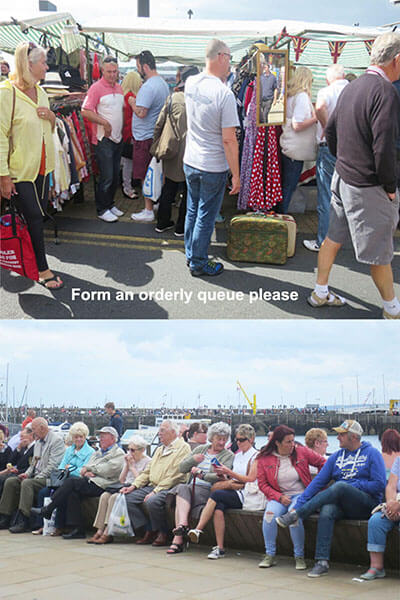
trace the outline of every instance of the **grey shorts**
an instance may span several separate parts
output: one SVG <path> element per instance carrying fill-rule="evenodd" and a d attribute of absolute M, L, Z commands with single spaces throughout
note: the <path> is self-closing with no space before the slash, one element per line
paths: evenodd
<path fill-rule="evenodd" d="M 382 186 L 365 187 L 360 188 L 346 184 L 335 171 L 332 180 L 331 188 L 332 194 L 330 212 L 330 219 L 327 237 L 334 242 L 343 244 L 350 238 L 354 249 L 357 262 L 376 265 L 385 265 L 390 264 L 393 258 L 393 238 L 399 219 L 399 193 L 397 189 L 395 201 L 391 201 Z"/>

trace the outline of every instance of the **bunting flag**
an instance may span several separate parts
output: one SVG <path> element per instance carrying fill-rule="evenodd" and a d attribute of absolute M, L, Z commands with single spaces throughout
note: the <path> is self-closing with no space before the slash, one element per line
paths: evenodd
<path fill-rule="evenodd" d="M 310 40 L 309 39 L 293 36 L 292 35 L 293 47 L 293 48 L 295 52 L 295 60 L 297 63 L 301 55 L 307 46 Z"/>
<path fill-rule="evenodd" d="M 347 43 L 343 41 L 341 42 L 338 41 L 334 42 L 328 42 L 331 55 L 334 63 L 337 63 L 338 60 L 346 44 Z"/>
<path fill-rule="evenodd" d="M 364 40 L 364 43 L 369 55 L 371 54 L 372 46 L 374 41 L 373 39 L 371 40 Z"/>

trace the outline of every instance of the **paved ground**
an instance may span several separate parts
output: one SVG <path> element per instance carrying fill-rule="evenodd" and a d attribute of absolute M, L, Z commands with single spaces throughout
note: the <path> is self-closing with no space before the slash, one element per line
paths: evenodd
<path fill-rule="evenodd" d="M 399 579 L 392 575 L 385 579 L 369 582 L 353 581 L 364 569 L 358 567 L 333 564 L 328 576 L 317 579 L 309 579 L 304 572 L 295 571 L 292 559 L 280 558 L 278 566 L 270 569 L 257 569 L 260 556 L 255 553 L 230 551 L 225 558 L 217 561 L 207 560 L 207 549 L 200 547 L 191 548 L 188 553 L 175 556 L 167 556 L 164 548 L 138 547 L 130 543 L 117 543 L 100 547 L 85 544 L 82 540 L 67 541 L 60 539 L 25 534 L 15 535 L 2 531 L 0 535 L 0 598 L 14 600 L 117 600 L 121 598 L 134 597 L 143 600 L 231 600 L 238 599 L 309 600 L 314 596 L 321 600 L 334 600 L 354 597 L 358 600 L 397 600 L 399 596 Z"/>
<path fill-rule="evenodd" d="M 226 256 L 227 228 L 225 224 L 218 225 L 214 233 L 211 249 L 211 253 L 225 264 L 225 272 L 216 278 L 196 279 L 191 276 L 185 264 L 183 240 L 175 237 L 171 231 L 158 235 L 154 230 L 155 224 L 133 223 L 129 215 L 142 207 L 141 202 L 122 198 L 120 191 L 116 202 L 125 213 L 118 223 L 107 224 L 96 218 L 93 197 L 89 186 L 85 193 L 85 202 L 81 204 L 70 203 L 57 217 L 59 223 L 61 244 L 54 245 L 51 226 L 46 229 L 47 251 L 51 268 L 61 275 L 65 282 L 64 289 L 53 293 L 28 280 L 3 271 L 0 290 L 0 316 L 7 319 L 39 318 L 44 319 L 99 318 L 148 319 L 261 319 L 306 318 L 329 319 L 380 319 L 382 312 L 378 294 L 370 279 L 368 267 L 356 263 L 351 249 L 343 249 L 332 272 L 331 286 L 349 300 L 349 305 L 340 309 L 334 308 L 312 309 L 305 300 L 314 284 L 317 255 L 303 248 L 302 240 L 315 237 L 318 219 L 315 211 L 295 215 L 298 226 L 297 247 L 295 256 L 282 266 L 230 262 Z M 393 264 L 396 282 L 400 281 L 400 237 L 396 237 L 396 254 Z M 222 210 L 228 220 L 235 212 L 235 199 L 226 196 Z M 283 292 L 291 295 L 289 300 L 284 299 Z M 396 284 L 396 291 L 400 295 L 400 286 Z"/>

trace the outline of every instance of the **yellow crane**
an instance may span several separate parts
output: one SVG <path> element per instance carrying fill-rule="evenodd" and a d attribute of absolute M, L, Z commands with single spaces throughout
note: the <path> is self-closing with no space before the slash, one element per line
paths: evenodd
<path fill-rule="evenodd" d="M 245 391 L 239 381 L 237 381 L 237 384 L 239 388 L 243 394 L 251 408 L 254 416 L 256 413 L 256 396 L 254 393 L 253 398 L 252 402 L 247 395 Z"/>

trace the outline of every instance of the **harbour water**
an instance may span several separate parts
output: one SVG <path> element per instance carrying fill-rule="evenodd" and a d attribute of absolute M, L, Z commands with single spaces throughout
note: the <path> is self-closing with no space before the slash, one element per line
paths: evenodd
<path fill-rule="evenodd" d="M 338 450 L 339 450 L 339 443 L 336 435 L 329 435 L 328 440 L 329 444 L 327 448 L 327 453 L 331 454 Z M 362 437 L 362 441 L 366 441 L 370 442 L 372 446 L 381 451 L 381 446 L 379 438 L 377 435 L 366 435 Z M 267 443 L 267 436 L 256 436 L 256 448 L 259 449 Z M 295 439 L 304 445 L 304 435 L 296 435 Z"/>

